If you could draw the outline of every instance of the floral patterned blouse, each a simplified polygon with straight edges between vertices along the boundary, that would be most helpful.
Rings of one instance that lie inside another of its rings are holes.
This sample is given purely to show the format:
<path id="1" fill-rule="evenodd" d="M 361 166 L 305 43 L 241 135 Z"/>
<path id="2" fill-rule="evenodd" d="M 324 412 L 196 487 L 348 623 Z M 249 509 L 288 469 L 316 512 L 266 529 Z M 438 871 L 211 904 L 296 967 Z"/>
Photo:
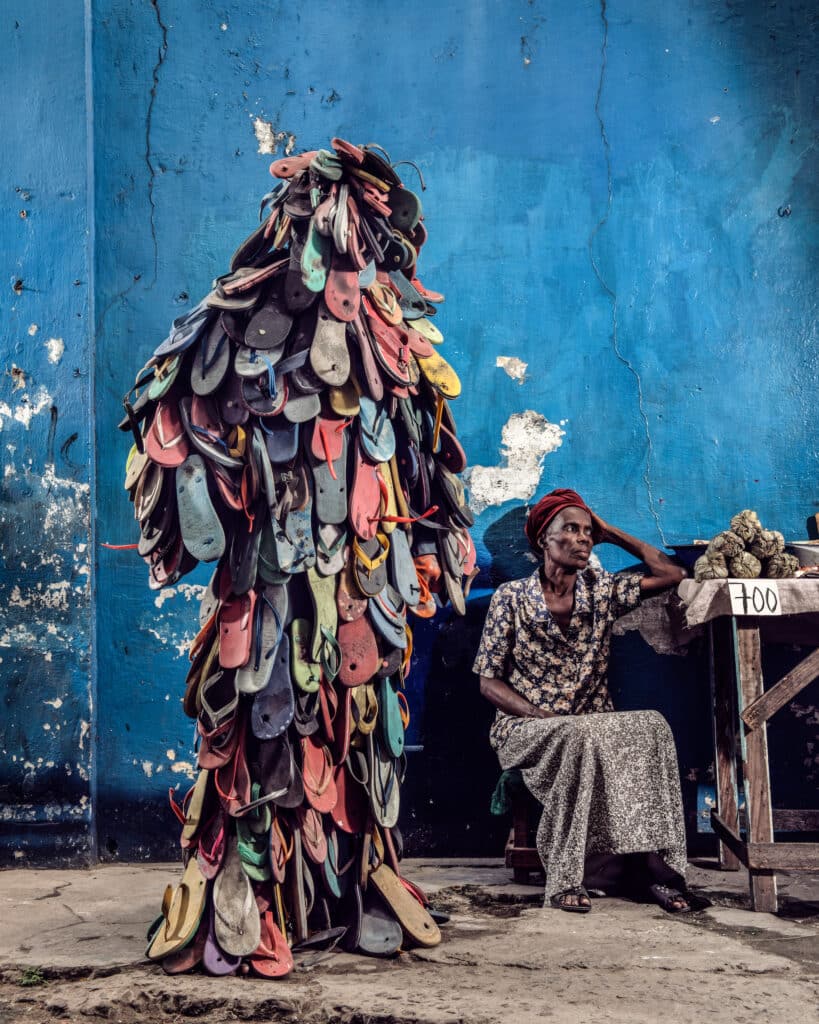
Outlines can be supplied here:
<path id="1" fill-rule="evenodd" d="M 640 600 L 640 573 L 611 574 L 601 569 L 588 567 L 576 577 L 574 610 L 565 635 L 553 618 L 543 596 L 539 569 L 527 578 L 508 582 L 498 587 L 491 600 L 473 669 L 477 674 L 502 680 L 536 706 L 560 714 L 579 714 L 613 710 L 606 679 L 610 649 L 611 625 L 616 619 L 637 607 Z M 498 710 L 490 734 L 490 743 L 496 749 L 507 740 L 515 726 L 526 720 Z"/>

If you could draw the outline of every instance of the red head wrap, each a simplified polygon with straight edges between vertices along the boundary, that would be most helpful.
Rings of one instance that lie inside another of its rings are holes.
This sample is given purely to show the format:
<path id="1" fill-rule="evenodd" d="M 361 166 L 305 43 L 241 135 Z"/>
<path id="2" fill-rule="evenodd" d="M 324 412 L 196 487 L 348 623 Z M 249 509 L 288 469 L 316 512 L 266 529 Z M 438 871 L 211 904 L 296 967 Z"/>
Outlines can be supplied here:
<path id="1" fill-rule="evenodd" d="M 543 497 L 535 506 L 530 509 L 524 528 L 526 536 L 532 548 L 538 550 L 540 546 L 539 541 L 543 532 L 554 517 L 560 512 L 569 507 L 578 507 L 591 515 L 591 510 L 586 504 L 578 493 L 570 489 L 556 489 Z"/>

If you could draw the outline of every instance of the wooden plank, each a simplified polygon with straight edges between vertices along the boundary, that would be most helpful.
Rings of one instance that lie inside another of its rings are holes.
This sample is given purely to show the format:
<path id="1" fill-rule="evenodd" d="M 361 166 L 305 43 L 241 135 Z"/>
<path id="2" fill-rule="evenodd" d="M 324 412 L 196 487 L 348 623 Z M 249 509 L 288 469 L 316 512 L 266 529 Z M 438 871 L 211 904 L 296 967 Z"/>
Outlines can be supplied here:
<path id="1" fill-rule="evenodd" d="M 716 810 L 711 811 L 711 823 L 714 831 L 739 864 L 744 864 L 747 868 L 747 856 L 746 845 L 736 832 L 720 817 Z"/>
<path id="2" fill-rule="evenodd" d="M 748 868 L 755 870 L 779 871 L 812 871 L 819 870 L 819 843 L 752 843 L 747 845 Z"/>
<path id="3" fill-rule="evenodd" d="M 748 727 L 753 729 L 758 728 L 800 692 L 819 675 L 819 647 L 809 654 L 775 684 L 748 705 L 743 711 L 741 717 Z"/>
<path id="4" fill-rule="evenodd" d="M 763 723 L 760 727 L 746 731 L 743 744 L 743 774 L 746 806 L 748 817 L 748 844 L 773 844 L 773 829 L 766 727 Z M 738 670 L 738 697 L 740 714 L 762 695 L 763 689 L 760 635 L 756 624 L 737 619 L 736 624 Z M 777 893 L 776 878 L 772 871 L 754 868 L 750 868 L 751 899 L 754 910 L 775 913 L 777 909 Z"/>
<path id="5" fill-rule="evenodd" d="M 811 809 L 789 809 L 773 808 L 772 813 L 773 828 L 775 832 L 792 832 L 819 831 L 819 810 Z M 739 814 L 739 833 L 747 829 L 747 818 L 744 808 L 741 808 Z"/>
<path id="6" fill-rule="evenodd" d="M 733 626 L 730 619 L 721 618 L 709 622 L 710 670 L 713 716 L 717 810 L 722 819 L 736 832 L 738 828 L 738 801 L 736 767 L 736 693 L 733 651 Z M 719 841 L 719 860 L 722 870 L 739 870 L 740 861 L 725 842 Z"/>
<path id="7" fill-rule="evenodd" d="M 819 810 L 813 809 L 778 809 L 774 808 L 772 813 L 774 830 L 786 832 L 819 831 Z"/>

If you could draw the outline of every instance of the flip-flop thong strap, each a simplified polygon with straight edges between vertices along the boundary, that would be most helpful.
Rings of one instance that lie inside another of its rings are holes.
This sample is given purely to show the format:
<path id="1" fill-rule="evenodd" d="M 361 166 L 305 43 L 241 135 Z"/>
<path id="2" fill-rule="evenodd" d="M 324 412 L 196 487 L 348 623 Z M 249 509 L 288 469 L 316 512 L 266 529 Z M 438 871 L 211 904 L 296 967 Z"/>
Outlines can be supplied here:
<path id="1" fill-rule="evenodd" d="M 334 634 L 325 626 L 321 624 L 320 631 L 323 639 L 320 650 L 320 661 L 322 668 L 331 683 L 339 673 L 342 663 L 342 650 Z"/>
<path id="2" fill-rule="evenodd" d="M 378 532 L 376 536 L 381 547 L 381 551 L 374 558 L 370 558 L 363 550 L 356 536 L 353 541 L 354 552 L 362 567 L 367 571 L 368 575 L 378 569 L 385 561 L 388 555 L 390 546 L 390 542 L 385 534 Z"/>

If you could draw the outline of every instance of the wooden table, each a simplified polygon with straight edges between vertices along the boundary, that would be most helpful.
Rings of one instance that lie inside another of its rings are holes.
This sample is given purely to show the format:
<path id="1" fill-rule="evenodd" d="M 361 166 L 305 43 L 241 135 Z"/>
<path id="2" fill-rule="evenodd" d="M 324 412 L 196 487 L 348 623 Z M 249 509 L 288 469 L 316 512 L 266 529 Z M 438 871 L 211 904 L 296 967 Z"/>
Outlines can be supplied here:
<path id="1" fill-rule="evenodd" d="M 737 870 L 742 864 L 748 869 L 753 910 L 777 912 L 776 871 L 819 871 L 819 843 L 774 842 L 774 831 L 819 830 L 819 810 L 772 809 L 766 722 L 819 674 L 819 580 L 796 580 L 742 580 L 684 581 L 678 589 L 687 627 L 708 623 L 710 638 L 717 805 L 712 811 L 712 825 L 720 840 L 720 864 L 726 870 Z M 765 690 L 761 662 L 762 643 L 799 643 L 814 648 L 797 666 Z M 745 836 L 740 829 L 737 762 L 739 758 L 745 801 Z"/>

